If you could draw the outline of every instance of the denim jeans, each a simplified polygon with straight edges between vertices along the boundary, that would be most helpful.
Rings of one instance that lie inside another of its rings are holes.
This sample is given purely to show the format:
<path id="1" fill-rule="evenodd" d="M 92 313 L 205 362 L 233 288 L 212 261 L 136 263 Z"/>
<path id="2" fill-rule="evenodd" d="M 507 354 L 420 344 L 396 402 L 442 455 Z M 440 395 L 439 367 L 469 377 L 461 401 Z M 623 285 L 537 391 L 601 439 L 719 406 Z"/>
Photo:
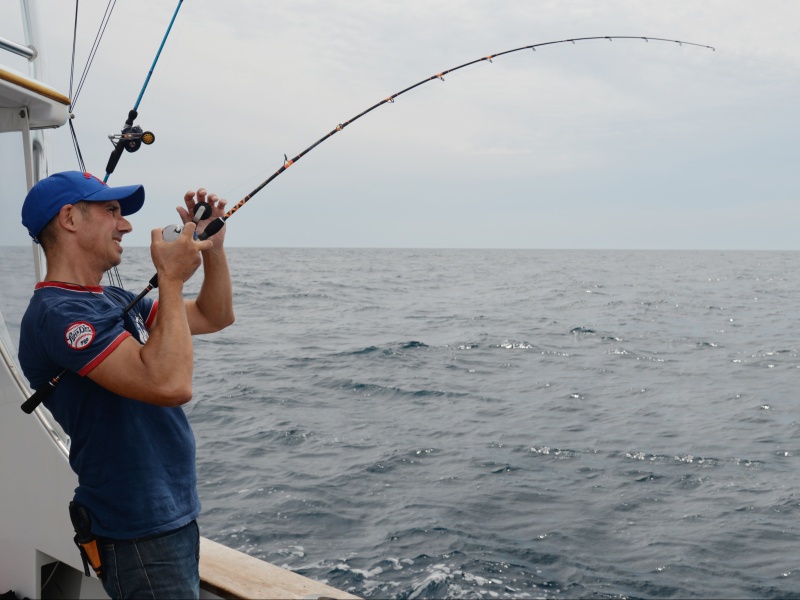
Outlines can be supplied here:
<path id="1" fill-rule="evenodd" d="M 103 568 L 105 575 L 103 586 L 112 599 L 197 599 L 199 595 L 199 530 L 195 520 L 188 525 L 152 538 L 131 540 L 101 540 Z"/>

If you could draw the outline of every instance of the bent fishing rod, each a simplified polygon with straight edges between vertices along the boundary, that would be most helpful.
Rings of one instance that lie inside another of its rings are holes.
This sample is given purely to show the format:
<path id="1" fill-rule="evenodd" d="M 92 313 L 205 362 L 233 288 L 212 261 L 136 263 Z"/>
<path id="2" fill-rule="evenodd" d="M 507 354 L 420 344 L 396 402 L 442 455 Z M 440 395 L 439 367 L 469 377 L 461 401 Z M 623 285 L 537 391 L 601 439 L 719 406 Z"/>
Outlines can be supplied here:
<path id="1" fill-rule="evenodd" d="M 494 58 L 525 50 L 534 50 L 546 46 L 581 42 L 592 40 L 605 40 L 610 41 L 624 39 L 673 43 L 682 46 L 690 46 L 709 49 L 715 51 L 713 46 L 691 42 L 657 37 L 635 36 L 591 36 L 571 38 L 534 44 L 524 46 L 496 53 L 476 59 L 437 73 L 383 99 L 346 121 L 339 124 L 332 130 L 291 159 L 284 153 L 284 164 L 269 177 L 261 183 L 234 206 L 223 216 L 218 218 L 207 226 L 206 232 L 210 232 L 204 239 L 220 230 L 227 220 L 259 192 L 290 167 L 319 145 L 346 127 L 384 104 L 393 103 L 396 98 L 435 79 L 444 80 L 444 76 L 472 65 L 485 61 L 492 62 Z M 155 276 L 156 284 L 148 287 L 138 296 L 137 301 L 158 285 Z"/>
<path id="2" fill-rule="evenodd" d="M 394 102 L 396 98 L 435 79 L 444 80 L 444 76 L 472 65 L 485 61 L 491 62 L 495 58 L 524 50 L 535 50 L 540 47 L 592 40 L 603 40 L 628 39 L 675 43 L 681 46 L 691 46 L 709 49 L 715 51 L 714 47 L 707 45 L 663 38 L 636 36 L 592 36 L 566 39 L 523 46 L 482 57 L 443 71 L 422 80 L 406 88 L 387 97 L 346 121 L 337 125 L 335 128 L 291 159 L 284 155 L 284 163 L 279 169 L 247 195 L 227 212 L 224 216 L 219 218 L 223 223 L 260 191 L 286 170 L 319 145 L 357 120 L 383 105 Z"/>
<path id="3" fill-rule="evenodd" d="M 674 43 L 680 46 L 689 46 L 708 49 L 715 51 L 714 46 L 665 38 L 640 36 L 591 36 L 564 39 L 528 45 L 492 54 L 476 59 L 437 73 L 386 97 L 353 117 L 339 124 L 332 130 L 291 159 L 285 154 L 283 165 L 242 199 L 226 213 L 210 222 L 202 233 L 197 234 L 198 239 L 204 240 L 214 235 L 225 225 L 226 221 L 258 193 L 284 172 L 316 147 L 346 127 L 384 104 L 393 103 L 398 97 L 435 79 L 444 80 L 444 76 L 472 65 L 486 61 L 492 62 L 494 58 L 525 50 L 535 50 L 541 47 L 595 40 L 605 40 L 610 41 L 624 39 Z M 51 394 L 62 377 L 68 372 L 64 368 L 59 374 L 37 390 L 22 406 L 23 411 L 30 413 Z M 153 289 L 158 287 L 158 277 L 157 272 L 150 280 L 148 284 L 124 309 L 125 314 Z M 174 235 L 180 233 L 180 226 L 166 226 L 163 232 L 164 239 L 169 239 Z M 117 153 L 121 155 L 122 149 Z"/>

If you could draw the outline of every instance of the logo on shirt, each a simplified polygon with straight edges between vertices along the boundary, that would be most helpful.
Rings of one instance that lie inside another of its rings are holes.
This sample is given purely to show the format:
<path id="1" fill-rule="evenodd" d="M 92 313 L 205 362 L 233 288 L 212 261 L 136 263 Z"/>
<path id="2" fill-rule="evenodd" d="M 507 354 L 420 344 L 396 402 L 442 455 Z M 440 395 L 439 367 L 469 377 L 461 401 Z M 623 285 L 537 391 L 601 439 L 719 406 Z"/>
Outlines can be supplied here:
<path id="1" fill-rule="evenodd" d="M 134 318 L 134 324 L 138 333 L 138 337 L 139 341 L 143 344 L 147 342 L 149 338 L 149 334 L 144 321 L 141 315 L 137 314 Z"/>
<path id="2" fill-rule="evenodd" d="M 70 348 L 77 350 L 82 350 L 90 346 L 95 336 L 95 329 L 89 323 L 83 322 L 75 322 L 68 327 L 65 333 L 65 341 Z"/>

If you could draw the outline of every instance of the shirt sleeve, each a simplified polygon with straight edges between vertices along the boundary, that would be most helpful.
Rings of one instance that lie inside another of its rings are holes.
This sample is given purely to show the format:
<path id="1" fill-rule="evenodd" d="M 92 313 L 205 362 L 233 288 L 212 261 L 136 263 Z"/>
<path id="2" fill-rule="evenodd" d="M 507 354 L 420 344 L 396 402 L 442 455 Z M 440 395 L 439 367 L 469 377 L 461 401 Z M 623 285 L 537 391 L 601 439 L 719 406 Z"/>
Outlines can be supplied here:
<path id="1" fill-rule="evenodd" d="M 150 306 L 145 314 L 145 324 L 148 330 L 150 330 L 157 315 L 158 309 L 158 301 L 156 300 L 150 302 Z"/>
<path id="2" fill-rule="evenodd" d="M 53 361 L 82 376 L 86 375 L 90 372 L 114 351 L 131 333 L 124 328 L 122 309 L 102 301 L 71 300 L 62 302 L 48 310 L 44 320 L 44 338 L 52 341 L 48 352 Z"/>

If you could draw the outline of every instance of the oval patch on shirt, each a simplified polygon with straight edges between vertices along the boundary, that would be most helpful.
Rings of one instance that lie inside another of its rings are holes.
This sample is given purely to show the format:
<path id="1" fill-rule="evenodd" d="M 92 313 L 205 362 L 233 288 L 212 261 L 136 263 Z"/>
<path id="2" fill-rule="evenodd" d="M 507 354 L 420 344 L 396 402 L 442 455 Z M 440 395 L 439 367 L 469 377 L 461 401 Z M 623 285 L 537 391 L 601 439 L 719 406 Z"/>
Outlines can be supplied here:
<path id="1" fill-rule="evenodd" d="M 82 350 L 90 346 L 95 336 L 95 329 L 89 323 L 83 322 L 75 322 L 68 327 L 65 333 L 65 340 L 68 346 L 76 350 Z"/>

